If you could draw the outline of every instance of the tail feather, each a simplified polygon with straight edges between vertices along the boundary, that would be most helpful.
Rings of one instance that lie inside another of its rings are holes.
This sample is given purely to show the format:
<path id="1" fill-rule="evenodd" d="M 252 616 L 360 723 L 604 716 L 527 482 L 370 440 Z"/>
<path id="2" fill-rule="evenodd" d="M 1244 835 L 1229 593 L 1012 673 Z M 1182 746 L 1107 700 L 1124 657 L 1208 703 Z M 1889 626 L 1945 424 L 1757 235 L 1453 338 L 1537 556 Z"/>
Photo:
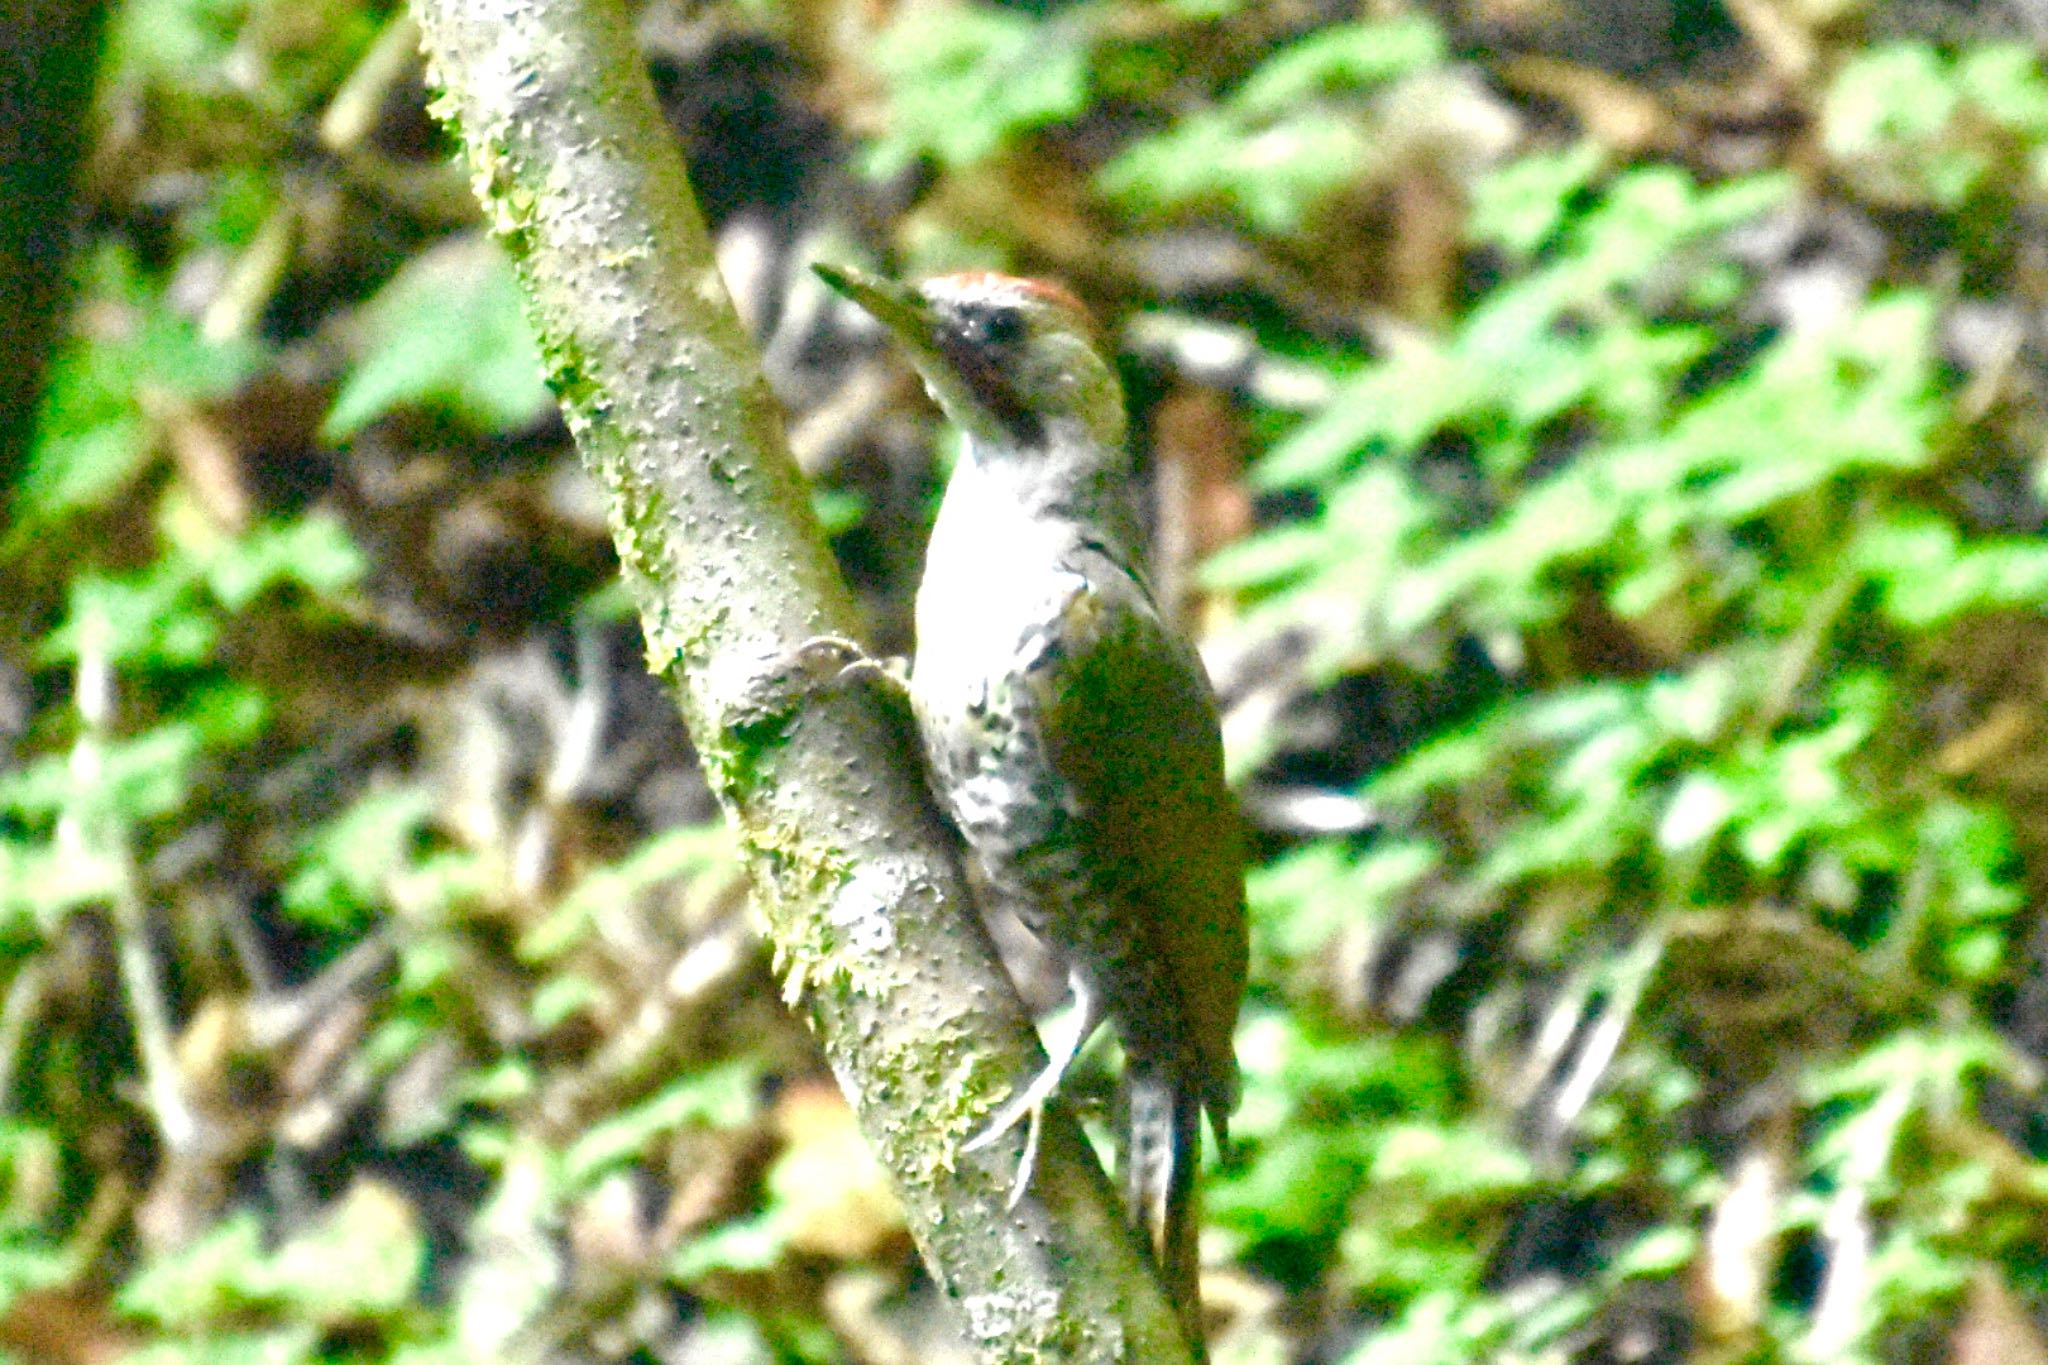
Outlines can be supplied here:
<path id="1" fill-rule="evenodd" d="M 1202 1318 L 1199 1288 L 1198 1211 L 1196 1177 L 1200 1151 L 1202 1105 L 1198 1092 L 1175 1074 L 1173 1066 L 1132 1058 L 1125 1075 L 1125 1119 L 1121 1169 L 1127 1205 L 1133 1223 L 1143 1232 L 1183 1323 L 1186 1336 L 1200 1359 L 1202 1352 Z"/>

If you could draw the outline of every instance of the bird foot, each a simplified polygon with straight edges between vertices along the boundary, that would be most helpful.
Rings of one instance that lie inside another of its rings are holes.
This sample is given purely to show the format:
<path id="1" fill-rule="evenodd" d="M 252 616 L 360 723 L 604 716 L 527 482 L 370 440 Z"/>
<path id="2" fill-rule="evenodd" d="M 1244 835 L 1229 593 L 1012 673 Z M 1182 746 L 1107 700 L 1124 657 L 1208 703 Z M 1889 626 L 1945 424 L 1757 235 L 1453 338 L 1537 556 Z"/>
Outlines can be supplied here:
<path id="1" fill-rule="evenodd" d="M 865 654 L 858 643 L 844 636 L 820 635 L 789 648 L 777 650 L 751 662 L 747 672 L 736 677 L 730 704 L 733 724 L 764 723 L 785 718 L 824 691 L 841 686 L 848 678 L 867 677 L 884 683 L 886 690 L 908 703 L 907 664 L 901 659 L 878 660 Z"/>
<path id="2" fill-rule="evenodd" d="M 1006 1201 L 1006 1209 L 1013 1212 L 1022 1201 L 1032 1182 L 1036 1167 L 1045 1111 L 1044 1103 L 1040 1102 L 1020 1109 L 1008 1104 L 990 1123 L 964 1143 L 961 1150 L 970 1153 L 985 1149 L 1010 1131 L 1021 1121 L 1028 1121 L 1024 1149 Z"/>
<path id="3" fill-rule="evenodd" d="M 1035 1173 L 1047 1098 L 1038 1094 L 1038 1087 L 1034 1086 L 999 1109 L 991 1121 L 962 1145 L 962 1153 L 971 1153 L 987 1149 L 1022 1122 L 1027 1124 L 1025 1143 L 1006 1203 L 1006 1209 L 1014 1211 L 1027 1193 Z"/>
<path id="4" fill-rule="evenodd" d="M 827 669 L 831 670 L 829 681 L 836 683 L 858 678 L 876 681 L 898 691 L 908 691 L 908 660 L 901 656 L 875 657 L 868 655 L 856 641 L 843 636 L 821 635 L 807 640 L 792 652 L 792 662 L 798 669 L 823 680 Z"/>
<path id="5" fill-rule="evenodd" d="M 1013 1211 L 1027 1192 L 1035 1171 L 1046 1106 L 1058 1090 L 1077 1055 L 1104 1020 L 1107 1008 L 1101 993 L 1086 976 L 1076 973 L 1071 979 L 1075 1003 L 1048 1036 L 1048 1063 L 1027 1086 L 997 1109 L 986 1125 L 963 1144 L 961 1151 L 971 1153 L 987 1148 L 1021 1123 L 1028 1121 L 1025 1144 L 1007 1206 Z"/>

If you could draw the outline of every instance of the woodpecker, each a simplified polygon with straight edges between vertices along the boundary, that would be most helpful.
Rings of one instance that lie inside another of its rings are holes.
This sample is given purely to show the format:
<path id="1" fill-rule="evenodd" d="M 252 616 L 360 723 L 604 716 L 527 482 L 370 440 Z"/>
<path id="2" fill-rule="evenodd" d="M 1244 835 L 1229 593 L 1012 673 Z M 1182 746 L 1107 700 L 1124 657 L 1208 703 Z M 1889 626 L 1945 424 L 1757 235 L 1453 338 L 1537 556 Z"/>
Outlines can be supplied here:
<path id="1" fill-rule="evenodd" d="M 1029 1181 L 1041 1113 L 1082 1047 L 1108 1021 L 1124 1049 L 1120 1172 L 1131 1219 L 1146 1239 L 1198 1347 L 1195 1175 L 1204 1112 L 1221 1147 L 1239 1087 L 1232 1038 L 1248 970 L 1241 827 L 1225 784 L 1217 709 L 1198 655 L 1163 618 L 1149 584 L 1128 456 L 1122 391 L 1083 306 L 1054 285 L 990 273 L 951 274 L 911 285 L 818 265 L 822 279 L 872 314 L 903 345 L 939 407 L 968 437 L 934 524 L 915 608 L 916 649 L 908 686 L 933 782 L 985 876 L 1064 965 L 1073 1005 L 1046 1041 L 1050 1064 L 1016 1091 L 968 1146 L 980 1147 L 1029 1122 L 1019 1193 Z"/>

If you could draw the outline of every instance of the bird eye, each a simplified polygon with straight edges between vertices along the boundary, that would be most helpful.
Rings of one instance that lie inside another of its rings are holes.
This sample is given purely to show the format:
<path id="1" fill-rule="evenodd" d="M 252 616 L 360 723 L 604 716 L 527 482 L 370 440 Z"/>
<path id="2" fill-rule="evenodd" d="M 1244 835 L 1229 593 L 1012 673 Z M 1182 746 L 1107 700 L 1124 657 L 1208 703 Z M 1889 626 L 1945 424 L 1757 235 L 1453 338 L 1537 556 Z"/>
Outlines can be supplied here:
<path id="1" fill-rule="evenodd" d="M 1021 339 L 1024 331 L 1024 320 L 1017 311 L 1007 308 L 994 308 L 977 312 L 969 321 L 969 331 L 972 338 L 979 345 L 1000 349 L 1010 347 Z"/>

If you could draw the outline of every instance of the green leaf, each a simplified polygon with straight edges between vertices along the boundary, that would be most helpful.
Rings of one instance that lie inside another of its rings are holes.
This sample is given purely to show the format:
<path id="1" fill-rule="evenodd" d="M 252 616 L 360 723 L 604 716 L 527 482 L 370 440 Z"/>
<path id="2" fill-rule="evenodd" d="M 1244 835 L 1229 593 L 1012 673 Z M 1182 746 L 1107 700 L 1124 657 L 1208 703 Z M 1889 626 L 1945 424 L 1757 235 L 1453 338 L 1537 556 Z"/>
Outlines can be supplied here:
<path id="1" fill-rule="evenodd" d="M 80 316 L 110 318 L 69 338 L 54 357 L 37 427 L 12 507 L 19 521 L 7 534 L 12 541 L 69 514 L 108 504 L 139 477 L 154 449 L 155 421 L 148 412 L 170 400 L 198 403 L 231 395 L 255 372 L 262 355 L 247 341 L 216 342 L 202 337 L 194 323 L 163 300 L 161 286 L 147 280 L 126 250 L 106 246 L 89 257 L 82 273 Z"/>
<path id="2" fill-rule="evenodd" d="M 1607 155 L 1598 144 L 1587 140 L 1562 151 L 1538 153 L 1513 159 L 1480 180 L 1475 189 L 1465 228 L 1474 242 L 1495 244 L 1525 257 L 1553 239 L 1565 221 L 1572 199 L 1590 188 Z"/>
<path id="3" fill-rule="evenodd" d="M 92 742 L 90 763 L 80 763 L 74 754 L 46 755 L 0 777 L 0 810 L 33 817 L 51 817 L 74 812 L 108 812 L 136 821 L 159 818 L 180 808 L 189 794 L 191 766 L 202 750 L 202 732 L 189 722 L 171 722 L 122 740 Z"/>
<path id="4" fill-rule="evenodd" d="M 552 911 L 522 938 L 519 948 L 520 955 L 530 961 L 547 961 L 578 943 L 592 926 L 619 912 L 659 885 L 680 879 L 703 877 L 734 865 L 735 853 L 727 827 L 722 823 L 708 826 L 675 828 L 652 835 L 617 862 L 589 870 L 557 900 Z"/>
<path id="5" fill-rule="evenodd" d="M 39 843 L 0 839 L 0 927 L 8 939 L 32 941 L 47 934 L 54 923 L 69 909 L 106 900 L 123 886 L 124 870 L 113 858 L 58 847 L 54 841 Z"/>
<path id="6" fill-rule="evenodd" d="M 1273 53 L 1229 95 L 1229 103 L 1243 114 L 1272 115 L 1287 113 L 1320 96 L 1370 87 L 1443 61 L 1446 47 L 1438 25 L 1421 15 L 1409 15 L 1380 21 L 1336 25 L 1294 41 Z"/>
<path id="7" fill-rule="evenodd" d="M 537 421 L 550 404 L 541 357 L 525 317 L 521 288 L 503 251 L 482 234 L 468 234 L 431 248 L 406 264 L 362 310 L 357 357 L 321 430 L 328 441 L 345 441 L 385 414 L 406 406 L 440 410 L 486 434 L 513 431 Z"/>
<path id="8" fill-rule="evenodd" d="M 2017 43 L 1991 43 L 1969 48 L 1960 53 L 1956 71 L 1956 83 L 1975 107 L 2004 127 L 2035 141 L 2048 137 L 2048 77 L 2044 77 L 2039 50 L 2030 45 Z"/>
<path id="9" fill-rule="evenodd" d="M 1965 547 L 1956 528 L 1944 519 L 1918 510 L 1899 510 L 1862 527 L 1850 549 L 1851 561 L 1880 588 L 1884 610 L 1902 625 L 1921 629 L 1937 626 L 1970 613 L 2048 606 L 2048 546 L 2029 538 L 1983 538 Z"/>
<path id="10" fill-rule="evenodd" d="M 1889 143 L 1931 137 L 1945 130 L 1960 101 L 1956 83 L 1940 55 L 1930 45 L 1902 42 L 1853 55 L 1838 74 L 1825 99 L 1822 114 L 1823 137 L 1828 149 L 1841 155 L 1880 149 Z"/>
<path id="11" fill-rule="evenodd" d="M 789 1232 L 786 1219 L 774 1209 L 761 1214 L 724 1223 L 687 1241 L 672 1255 L 667 1268 L 671 1277 L 686 1285 L 715 1272 L 761 1273 L 781 1264 L 787 1255 Z"/>
<path id="12" fill-rule="evenodd" d="M 1183 116 L 1169 130 L 1135 141 L 1096 174 L 1097 191 L 1135 213 L 1156 214 L 1216 207 L 1236 211 L 1260 232 L 1279 235 L 1300 232 L 1312 210 L 1336 190 L 1363 177 L 1373 165 L 1376 141 L 1365 110 L 1331 102 L 1331 97 L 1354 95 L 1442 59 L 1442 39 L 1436 26 L 1420 16 L 1328 28 L 1280 48 L 1214 107 Z"/>
<path id="13" fill-rule="evenodd" d="M 1639 1237 L 1619 1253 L 1608 1265 L 1607 1274 L 1613 1278 L 1666 1278 L 1677 1275 L 1694 1263 L 1700 1251 L 1700 1235 L 1694 1228 L 1669 1225 L 1653 1229 Z"/>
<path id="14" fill-rule="evenodd" d="M 404 1310 L 414 1295 L 425 1263 L 426 1245 L 411 1204 L 396 1188 L 373 1179 L 359 1179 L 315 1225 L 286 1241 L 260 1277 L 268 1296 L 291 1307 L 293 1314 L 325 1323 L 343 1323 Z"/>
<path id="15" fill-rule="evenodd" d="M 1035 21 L 1018 13 L 971 7 L 938 10 L 907 8 L 883 31 L 874 58 L 890 93 L 888 132 L 869 150 L 868 170 L 879 179 L 895 175 L 924 155 L 948 167 L 969 166 L 995 153 L 1026 132 L 1073 117 L 1086 108 L 1089 94 L 1088 60 L 1081 30 L 1074 25 Z"/>
<path id="16" fill-rule="evenodd" d="M 1960 207 L 1983 186 L 1995 163 L 1980 139 L 1968 135 L 1962 115 L 1967 101 L 1964 83 L 1953 64 L 1929 45 L 1915 42 L 1881 46 L 1856 56 L 1843 65 L 1821 104 L 1822 147 L 1841 163 L 1859 189 L 1880 199 L 1903 203 L 1926 203 L 1946 210 Z M 2039 91 L 2030 94 L 2012 80 L 2012 71 L 1993 63 L 1978 66 L 1971 75 L 1992 107 L 2031 120 Z"/>
<path id="17" fill-rule="evenodd" d="M 751 1061 L 733 1061 L 678 1078 L 650 1098 L 591 1125 L 560 1157 L 564 1179 L 571 1189 L 584 1188 L 604 1174 L 646 1154 L 651 1142 L 688 1123 L 720 1128 L 735 1128 L 749 1121 L 758 1107 L 759 1068 Z"/>
<path id="18" fill-rule="evenodd" d="M 147 79 L 181 86 L 206 81 L 227 85 L 235 41 L 249 18 L 250 0 L 136 0 L 115 9 L 108 33 L 109 65 L 127 80 Z"/>
<path id="19" fill-rule="evenodd" d="M 240 611 L 275 584 L 294 583 L 322 594 L 337 594 L 355 585 L 367 570 L 367 560 L 340 522 L 331 516 L 311 515 L 291 522 L 258 526 L 226 546 L 206 567 L 206 578 L 215 596 L 231 611 Z"/>
<path id="20" fill-rule="evenodd" d="M 408 785 L 369 791 L 306 840 L 300 850 L 298 867 L 282 890 L 284 909 L 298 920 L 331 931 L 360 930 L 389 902 L 393 880 L 417 861 L 415 844 L 434 812 L 433 794 L 423 786 Z"/>
<path id="21" fill-rule="evenodd" d="M 202 337 L 196 324 L 167 304 L 157 283 L 146 279 L 126 250 L 109 246 L 91 254 L 82 271 L 80 314 L 101 320 L 70 338 L 53 359 L 35 439 L 12 508 L 21 522 L 8 533 L 12 539 L 63 516 L 107 504 L 133 482 L 154 449 L 154 421 L 146 412 L 170 398 L 197 403 L 230 395 L 255 374 L 261 354 L 250 342 L 215 342 Z"/>
<path id="22" fill-rule="evenodd" d="M 195 1328 L 260 1300 L 264 1251 L 261 1223 L 252 1210 L 233 1213 L 171 1255 L 156 1257 L 126 1281 L 115 1300 L 122 1311 L 172 1327 Z"/>
<path id="23" fill-rule="evenodd" d="M 37 654 L 44 663 L 68 663 L 86 659 L 159 668 L 190 666 L 209 659 L 218 637 L 219 622 L 201 607 L 188 565 L 161 563 L 130 578 L 116 580 L 85 571 L 70 584 L 68 609 L 61 625 L 42 641 Z"/>

